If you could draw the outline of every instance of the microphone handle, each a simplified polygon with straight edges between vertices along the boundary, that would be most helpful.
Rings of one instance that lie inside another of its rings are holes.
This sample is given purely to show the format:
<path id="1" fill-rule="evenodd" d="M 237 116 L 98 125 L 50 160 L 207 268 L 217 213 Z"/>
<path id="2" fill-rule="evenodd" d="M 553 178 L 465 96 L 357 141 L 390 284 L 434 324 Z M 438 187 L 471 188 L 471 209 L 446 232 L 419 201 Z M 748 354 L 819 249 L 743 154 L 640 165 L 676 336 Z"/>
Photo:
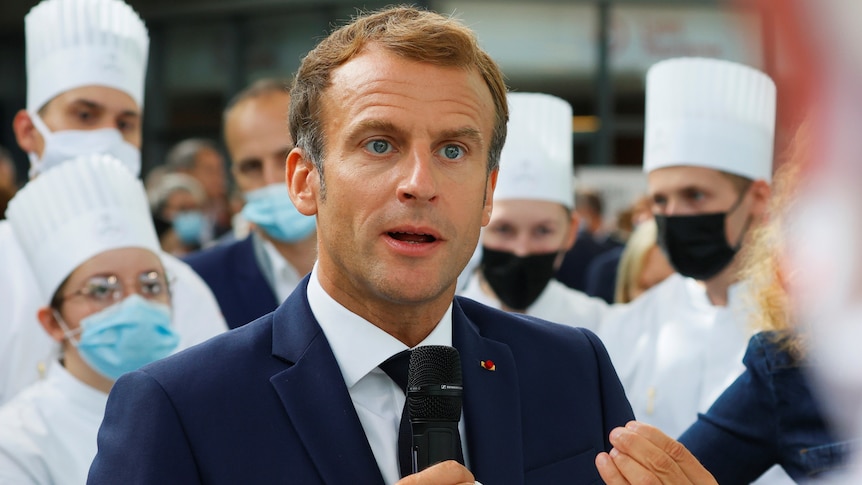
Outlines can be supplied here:
<path id="1" fill-rule="evenodd" d="M 434 464 L 449 460 L 457 460 L 463 465 L 462 453 L 460 447 L 460 439 L 457 421 L 440 421 L 418 420 L 413 419 L 411 423 L 413 434 L 412 449 L 414 474 Z"/>

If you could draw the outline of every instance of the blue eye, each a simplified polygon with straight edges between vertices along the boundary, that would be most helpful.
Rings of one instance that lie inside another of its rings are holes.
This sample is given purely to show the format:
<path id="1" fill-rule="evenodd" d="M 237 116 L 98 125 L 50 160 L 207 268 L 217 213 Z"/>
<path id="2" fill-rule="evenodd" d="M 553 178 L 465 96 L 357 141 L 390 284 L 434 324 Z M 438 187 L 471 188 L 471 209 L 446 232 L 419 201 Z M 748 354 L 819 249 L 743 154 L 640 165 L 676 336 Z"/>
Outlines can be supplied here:
<path id="1" fill-rule="evenodd" d="M 457 145 L 450 144 L 443 147 L 439 152 L 445 159 L 455 160 L 463 157 L 465 151 L 461 146 Z"/>
<path id="2" fill-rule="evenodd" d="M 389 152 L 392 148 L 390 143 L 384 140 L 378 140 L 373 140 L 369 142 L 364 146 L 373 153 L 378 154 L 385 154 Z"/>

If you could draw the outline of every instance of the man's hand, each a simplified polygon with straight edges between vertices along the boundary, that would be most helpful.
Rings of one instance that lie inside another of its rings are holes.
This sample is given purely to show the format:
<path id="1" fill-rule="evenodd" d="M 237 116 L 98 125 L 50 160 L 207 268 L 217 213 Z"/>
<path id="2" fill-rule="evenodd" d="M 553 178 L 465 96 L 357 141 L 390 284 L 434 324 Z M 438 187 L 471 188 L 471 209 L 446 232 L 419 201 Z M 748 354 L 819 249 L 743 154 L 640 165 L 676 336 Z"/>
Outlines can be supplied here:
<path id="1" fill-rule="evenodd" d="M 474 485 L 475 481 L 474 477 L 470 471 L 458 462 L 453 460 L 449 460 L 434 465 L 418 473 L 406 477 L 397 482 L 396 485 Z"/>
<path id="2" fill-rule="evenodd" d="M 595 462 L 602 479 L 609 485 L 648 484 L 676 484 L 718 485 L 714 478 L 682 444 L 672 439 L 653 426 L 631 420 L 625 427 L 615 428 L 610 434 L 610 442 L 614 447 L 609 454 L 603 452 L 598 454 Z"/>

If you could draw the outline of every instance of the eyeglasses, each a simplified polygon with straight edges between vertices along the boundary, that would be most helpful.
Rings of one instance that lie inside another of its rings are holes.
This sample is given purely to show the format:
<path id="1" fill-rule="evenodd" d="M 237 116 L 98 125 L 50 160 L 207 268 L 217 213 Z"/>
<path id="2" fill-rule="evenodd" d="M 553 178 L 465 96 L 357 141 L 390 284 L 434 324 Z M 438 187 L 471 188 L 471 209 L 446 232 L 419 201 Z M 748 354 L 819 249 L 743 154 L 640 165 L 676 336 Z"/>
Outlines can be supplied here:
<path id="1" fill-rule="evenodd" d="M 126 293 L 124 283 L 115 275 L 99 275 L 89 278 L 79 290 L 62 296 L 57 300 L 58 304 L 68 299 L 80 296 L 85 297 L 94 302 L 104 306 L 108 306 L 118 302 L 123 299 Z M 140 273 L 136 279 L 135 292 L 145 298 L 157 300 L 167 297 L 169 290 L 169 284 L 167 278 L 156 270 Z"/>

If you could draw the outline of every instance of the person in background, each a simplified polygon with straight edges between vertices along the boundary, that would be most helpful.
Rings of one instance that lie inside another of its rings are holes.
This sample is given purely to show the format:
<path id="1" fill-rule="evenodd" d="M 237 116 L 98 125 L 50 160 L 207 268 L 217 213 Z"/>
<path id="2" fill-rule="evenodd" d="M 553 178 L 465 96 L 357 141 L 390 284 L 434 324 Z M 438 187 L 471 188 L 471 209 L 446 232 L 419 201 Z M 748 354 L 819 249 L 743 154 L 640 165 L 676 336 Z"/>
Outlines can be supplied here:
<path id="1" fill-rule="evenodd" d="M 618 271 L 615 280 L 614 303 L 628 303 L 642 294 L 674 273 L 673 268 L 658 245 L 657 236 L 657 226 L 653 218 L 641 223 L 637 226 L 627 242 L 619 260 Z"/>
<path id="2" fill-rule="evenodd" d="M 96 449 L 96 435 L 113 382 L 122 374 L 170 354 L 180 342 L 172 323 L 169 284 L 142 184 L 120 162 L 109 156 L 92 156 L 66 162 L 27 184 L 9 204 L 8 218 L 39 283 L 41 307 L 31 317 L 31 324 L 45 332 L 59 350 L 59 358 L 49 364 L 45 379 L 29 386 L 0 408 L 0 483 L 22 485 L 46 485 L 62 483 L 84 483 Z"/>
<path id="3" fill-rule="evenodd" d="M 318 259 L 311 272 L 276 311 L 229 333 L 121 377 L 111 390 L 88 483 L 212 483 L 392 484 L 413 472 L 399 457 L 398 437 L 406 390 L 383 370 L 420 345 L 452 346 L 459 352 L 463 381 L 463 422 L 458 428 L 464 464 L 451 460 L 427 469 L 424 483 L 590 483 L 601 480 L 592 458 L 601 450 L 610 451 L 608 432 L 633 416 L 601 342 L 589 331 L 504 312 L 455 296 L 456 281 L 478 243 L 480 228 L 489 222 L 508 115 L 505 84 L 498 66 L 480 47 L 474 33 L 455 19 L 411 7 L 393 7 L 363 15 L 326 37 L 303 59 L 291 91 L 290 132 L 297 145 L 288 154 L 286 184 L 298 212 L 317 218 Z M 423 483 L 417 478 L 406 478 L 403 483 Z"/>
<path id="4" fill-rule="evenodd" d="M 285 184 L 285 159 L 293 144 L 286 123 L 290 99 L 287 81 L 263 78 L 235 96 L 225 109 L 223 118 L 225 142 L 231 159 L 231 169 L 238 188 L 243 192 L 246 202 L 241 214 L 254 228 L 245 239 L 215 246 L 188 256 L 184 260 L 211 286 L 230 328 L 238 327 L 274 310 L 292 291 L 313 266 L 316 256 L 315 218 L 299 213 L 289 198 Z"/>
<path id="5" fill-rule="evenodd" d="M 622 256 L 632 232 L 636 231 L 639 225 L 646 221 L 654 219 L 651 208 L 651 200 L 646 195 L 637 199 L 630 207 L 618 214 L 618 219 L 625 217 L 618 225 L 616 233 L 620 236 L 626 233 L 624 239 L 620 237 L 619 241 L 626 241 L 626 245 L 614 247 L 596 256 L 588 265 L 586 271 L 586 294 L 601 298 L 609 303 L 620 303 L 617 297 L 618 274 Z M 662 280 L 657 280 L 651 285 Z"/>
<path id="6" fill-rule="evenodd" d="M 206 198 L 205 192 L 196 179 L 190 176 L 180 173 L 169 173 L 160 177 L 148 191 L 148 197 L 151 211 L 162 248 L 166 252 L 175 256 L 183 256 L 200 248 L 206 228 L 206 223 L 203 208 Z"/>
<path id="7" fill-rule="evenodd" d="M 812 165 L 824 162 L 812 155 L 809 129 L 804 127 L 797 132 L 791 159 L 776 172 L 774 196 L 770 199 L 767 223 L 755 230 L 742 261 L 741 275 L 747 282 L 751 296 L 758 304 L 752 323 L 759 332 L 750 339 L 744 358 L 745 370 L 675 443 L 656 428 L 640 424 L 631 424 L 612 433 L 617 458 L 598 462 L 603 478 L 609 483 L 626 483 L 624 476 L 652 463 L 673 463 L 692 453 L 722 485 L 749 484 L 774 465 L 779 465 L 798 483 L 858 483 L 843 473 L 850 468 L 852 454 L 860 452 L 860 441 L 847 420 L 830 421 L 836 404 L 829 392 L 823 392 L 824 373 L 832 369 L 831 356 L 816 355 L 823 326 L 835 325 L 834 317 L 844 309 L 832 307 L 811 321 L 807 299 L 814 295 L 796 292 L 809 284 L 812 277 L 836 276 L 829 267 L 823 274 L 823 264 L 829 264 L 828 257 L 815 256 L 821 267 L 807 267 L 797 252 L 802 249 L 804 259 L 821 250 L 822 246 L 799 248 L 798 236 L 820 238 L 830 225 L 855 212 L 851 206 L 831 205 L 837 201 L 849 203 L 842 193 L 835 201 L 828 198 L 849 187 L 844 184 L 829 186 L 830 194 L 819 193 L 816 200 L 811 199 Z M 858 414 L 856 407 L 846 401 L 840 412 L 846 416 Z M 844 333 L 835 337 L 852 340 L 854 331 L 839 324 Z M 829 248 L 843 253 L 851 247 L 840 244 Z M 856 339 L 834 350 L 856 348 Z M 833 292 L 835 288 L 815 288 L 814 293 Z M 693 483 L 714 483 L 707 476 Z"/>
<path id="8" fill-rule="evenodd" d="M 742 276 L 749 282 L 749 290 L 757 304 L 758 312 L 753 315 L 753 323 L 760 332 L 751 338 L 744 357 L 745 371 L 679 439 L 722 484 L 748 484 L 774 465 L 779 465 L 797 482 L 821 479 L 845 467 L 851 450 L 859 449 L 859 443 L 841 441 L 827 424 L 823 410 L 824 398 L 810 381 L 812 369 L 819 364 L 809 358 L 809 329 L 801 325 L 786 291 L 799 276 L 793 272 L 787 272 L 783 262 L 789 249 L 785 243 L 788 228 L 794 221 L 787 216 L 806 201 L 797 199 L 804 160 L 810 152 L 804 133 L 796 139 L 795 159 L 788 161 L 776 174 L 768 221 L 755 232 L 743 262 Z"/>
<path id="9" fill-rule="evenodd" d="M 251 224 L 242 216 L 242 210 L 246 202 L 244 195 L 240 189 L 234 185 L 231 190 L 229 196 L 229 205 L 231 216 L 231 231 L 220 237 L 216 243 L 223 244 L 246 238 L 250 234 L 251 228 Z"/>
<path id="10" fill-rule="evenodd" d="M 8 202 L 14 196 L 18 189 L 17 176 L 17 171 L 13 160 L 10 153 L 4 147 L 0 146 L 0 220 L 5 219 L 5 213 Z"/>
<path id="11" fill-rule="evenodd" d="M 13 127 L 19 147 L 29 155 L 31 179 L 49 171 L 76 156 L 98 153 L 114 155 L 135 177 L 140 175 L 141 124 L 145 71 L 149 41 L 146 28 L 136 12 L 121 0 L 43 0 L 25 16 L 27 75 L 27 107 L 15 115 Z M 0 266 L 3 270 L 0 289 L 0 404 L 44 374 L 46 363 L 54 360 L 55 343 L 33 322 L 32 317 L 43 304 L 37 280 L 10 225 L 0 220 Z M 162 262 L 174 279 L 173 298 L 176 329 L 181 338 L 179 348 L 185 348 L 224 331 L 227 327 L 209 288 L 189 267 L 175 258 L 165 255 Z M 70 17 L 81 21 L 69 22 Z"/>
<path id="12" fill-rule="evenodd" d="M 589 285 L 587 278 L 587 268 L 594 259 L 605 252 L 621 246 L 624 244 L 603 230 L 603 199 L 599 191 L 586 188 L 578 190 L 575 199 L 575 209 L 580 218 L 579 229 L 575 243 L 565 256 L 555 275 L 556 279 L 568 286 L 582 292 L 586 291 Z"/>
<path id="13" fill-rule="evenodd" d="M 755 309 L 745 298 L 745 282 L 738 277 L 741 256 L 752 233 L 764 220 L 771 188 L 776 97 L 776 86 L 767 75 L 751 67 L 727 61 L 703 58 L 675 58 L 654 64 L 647 73 L 646 122 L 644 164 L 658 230 L 658 241 L 676 272 L 601 323 L 600 335 L 609 352 L 639 420 L 655 426 L 670 436 L 678 436 L 744 371 L 741 361 L 752 331 L 749 316 Z M 788 477 L 771 476 L 767 480 L 788 481 Z"/>
<path id="14" fill-rule="evenodd" d="M 165 158 L 165 167 L 169 173 L 183 173 L 196 179 L 203 188 L 206 196 L 204 207 L 204 212 L 207 222 L 202 244 L 207 244 L 230 230 L 230 216 L 227 197 L 228 182 L 224 158 L 215 143 L 209 140 L 200 138 L 191 138 L 179 142 L 170 149 Z"/>
<path id="15" fill-rule="evenodd" d="M 508 98 L 510 116 L 506 143 L 500 156 L 500 173 L 494 195 L 494 209 L 489 224 L 483 229 L 481 237 L 481 262 L 464 289 L 459 294 L 493 307 L 522 313 L 558 323 L 596 330 L 608 306 L 600 299 L 592 298 L 553 279 L 554 271 L 558 268 L 565 253 L 575 241 L 579 216 L 574 212 L 571 116 L 572 108 L 565 100 L 543 93 L 509 93 Z"/>

